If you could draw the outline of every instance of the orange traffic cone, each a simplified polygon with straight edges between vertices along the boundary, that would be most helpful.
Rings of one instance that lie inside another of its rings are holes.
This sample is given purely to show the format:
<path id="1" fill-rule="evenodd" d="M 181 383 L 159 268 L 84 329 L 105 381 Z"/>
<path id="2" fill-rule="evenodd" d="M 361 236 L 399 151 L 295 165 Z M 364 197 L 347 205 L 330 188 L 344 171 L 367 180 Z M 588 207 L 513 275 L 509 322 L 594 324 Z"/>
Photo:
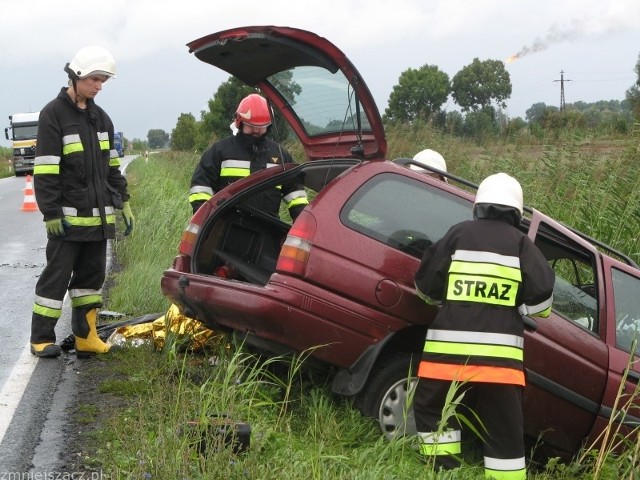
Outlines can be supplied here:
<path id="1" fill-rule="evenodd" d="M 25 194 L 24 197 L 24 201 L 21 210 L 26 211 L 38 211 L 38 209 L 32 184 L 32 180 L 30 175 L 28 175 L 26 181 L 26 186 L 24 190 Z"/>

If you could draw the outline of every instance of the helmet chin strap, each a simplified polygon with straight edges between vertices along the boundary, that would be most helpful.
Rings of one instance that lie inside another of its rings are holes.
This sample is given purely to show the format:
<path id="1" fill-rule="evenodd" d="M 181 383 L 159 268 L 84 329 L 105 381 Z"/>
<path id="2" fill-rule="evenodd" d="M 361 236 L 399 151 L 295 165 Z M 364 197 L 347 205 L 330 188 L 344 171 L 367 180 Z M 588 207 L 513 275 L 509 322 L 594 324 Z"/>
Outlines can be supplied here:
<path id="1" fill-rule="evenodd" d="M 70 68 L 70 63 L 67 63 L 64 68 L 64 71 L 67 72 L 71 81 L 73 90 L 74 92 L 74 102 L 77 107 L 78 104 L 78 95 L 76 86 L 77 78 L 78 78 L 76 73 Z"/>

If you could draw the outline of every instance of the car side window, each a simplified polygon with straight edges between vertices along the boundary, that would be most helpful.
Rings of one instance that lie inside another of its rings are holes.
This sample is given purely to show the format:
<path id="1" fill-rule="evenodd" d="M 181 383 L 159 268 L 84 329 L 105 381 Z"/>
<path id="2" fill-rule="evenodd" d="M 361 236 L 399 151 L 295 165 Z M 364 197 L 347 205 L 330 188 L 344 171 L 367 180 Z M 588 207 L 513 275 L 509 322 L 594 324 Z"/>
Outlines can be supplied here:
<path id="1" fill-rule="evenodd" d="M 617 346 L 631 352 L 632 341 L 637 340 L 635 348 L 635 354 L 640 356 L 640 312 L 638 309 L 638 300 L 640 297 L 640 279 L 626 273 L 617 269 L 612 269 L 612 273 L 615 305 L 616 335 L 616 342 Z"/>
<path id="2" fill-rule="evenodd" d="M 598 323 L 597 276 L 593 267 L 594 263 L 591 253 L 548 225 L 542 224 L 540 229 L 542 233 L 537 236 L 535 242 L 547 259 L 555 274 L 553 310 L 565 318 L 597 334 L 599 325 Z"/>
<path id="3" fill-rule="evenodd" d="M 452 225 L 464 220 L 472 219 L 471 203 L 456 196 L 413 179 L 396 174 L 379 174 L 357 190 L 341 211 L 341 220 L 347 227 L 420 259 L 425 249 L 444 235 Z"/>
<path id="4" fill-rule="evenodd" d="M 590 265 L 575 259 L 566 258 L 562 259 L 554 259 L 550 263 L 556 274 L 556 280 L 554 286 L 554 301 L 553 308 L 567 318 L 592 331 L 597 332 L 597 304 L 595 290 L 594 273 Z"/>

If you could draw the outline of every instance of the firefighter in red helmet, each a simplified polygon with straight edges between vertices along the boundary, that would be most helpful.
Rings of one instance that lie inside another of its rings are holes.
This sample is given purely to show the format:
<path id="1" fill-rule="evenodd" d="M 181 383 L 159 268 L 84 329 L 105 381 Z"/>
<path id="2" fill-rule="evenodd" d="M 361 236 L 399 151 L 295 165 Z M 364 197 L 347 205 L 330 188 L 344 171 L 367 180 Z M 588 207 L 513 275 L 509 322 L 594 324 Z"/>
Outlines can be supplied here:
<path id="1" fill-rule="evenodd" d="M 189 200 L 194 214 L 202 204 L 208 200 L 217 192 L 226 186 L 257 171 L 277 165 L 294 162 L 291 156 L 281 145 L 267 137 L 267 132 L 272 122 L 271 110 L 266 99 L 260 95 L 255 93 L 247 96 L 241 100 L 236 110 L 234 120 L 231 126 L 233 134 L 213 144 L 202 156 L 193 174 L 189 194 Z M 281 201 L 285 202 L 291 216 L 294 220 L 308 203 L 307 195 L 302 184 L 284 184 L 281 188 L 274 188 L 256 200 L 256 206 L 270 215 L 278 216 Z"/>
<path id="2" fill-rule="evenodd" d="M 458 467 L 461 450 L 461 426 L 457 416 L 449 416 L 443 421 L 443 408 L 452 383 L 457 383 L 464 394 L 461 404 L 467 411 L 460 412 L 468 419 L 479 418 L 480 424 L 476 426 L 483 439 L 485 477 L 500 480 L 524 480 L 526 476 L 522 404 L 522 395 L 525 379 L 523 364 L 524 328 L 521 315 L 546 317 L 550 314 L 553 297 L 554 273 L 542 253 L 518 227 L 523 213 L 523 198 L 521 186 L 516 179 L 503 172 L 488 177 L 480 184 L 474 205 L 474 219 L 456 224 L 439 240 L 426 250 L 415 278 L 417 295 L 429 304 L 442 306 L 428 330 L 418 371 L 419 379 L 413 401 L 416 424 L 421 441 L 421 452 L 434 460 L 435 465 L 446 469 Z"/>

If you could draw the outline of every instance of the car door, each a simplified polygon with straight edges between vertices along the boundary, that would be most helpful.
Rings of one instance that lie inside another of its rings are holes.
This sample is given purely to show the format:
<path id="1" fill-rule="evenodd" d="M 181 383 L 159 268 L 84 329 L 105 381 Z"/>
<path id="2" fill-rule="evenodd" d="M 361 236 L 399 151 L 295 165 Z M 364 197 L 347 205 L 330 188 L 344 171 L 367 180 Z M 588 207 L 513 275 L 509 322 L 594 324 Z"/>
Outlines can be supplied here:
<path id="1" fill-rule="evenodd" d="M 612 432 L 627 433 L 640 425 L 640 271 L 635 266 L 629 265 L 609 257 L 604 257 L 605 287 L 608 300 L 606 322 L 602 322 L 601 329 L 607 344 L 609 359 L 608 379 L 605 394 L 602 402 L 601 415 L 591 435 L 592 440 L 612 422 Z M 624 415 L 614 415 L 615 410 L 622 411 Z M 617 421 L 610 421 L 613 416 Z"/>
<path id="2" fill-rule="evenodd" d="M 524 397 L 525 431 L 534 435 L 542 431 L 542 440 L 552 447 L 564 452 L 575 453 L 591 430 L 598 415 L 608 376 L 608 350 L 599 330 L 600 323 L 606 315 L 605 291 L 600 256 L 595 247 L 568 229 L 534 210 L 528 235 L 543 252 L 556 274 L 553 310 L 548 318 L 535 320 L 538 328 L 525 332 L 525 364 L 527 376 L 527 386 Z"/>

